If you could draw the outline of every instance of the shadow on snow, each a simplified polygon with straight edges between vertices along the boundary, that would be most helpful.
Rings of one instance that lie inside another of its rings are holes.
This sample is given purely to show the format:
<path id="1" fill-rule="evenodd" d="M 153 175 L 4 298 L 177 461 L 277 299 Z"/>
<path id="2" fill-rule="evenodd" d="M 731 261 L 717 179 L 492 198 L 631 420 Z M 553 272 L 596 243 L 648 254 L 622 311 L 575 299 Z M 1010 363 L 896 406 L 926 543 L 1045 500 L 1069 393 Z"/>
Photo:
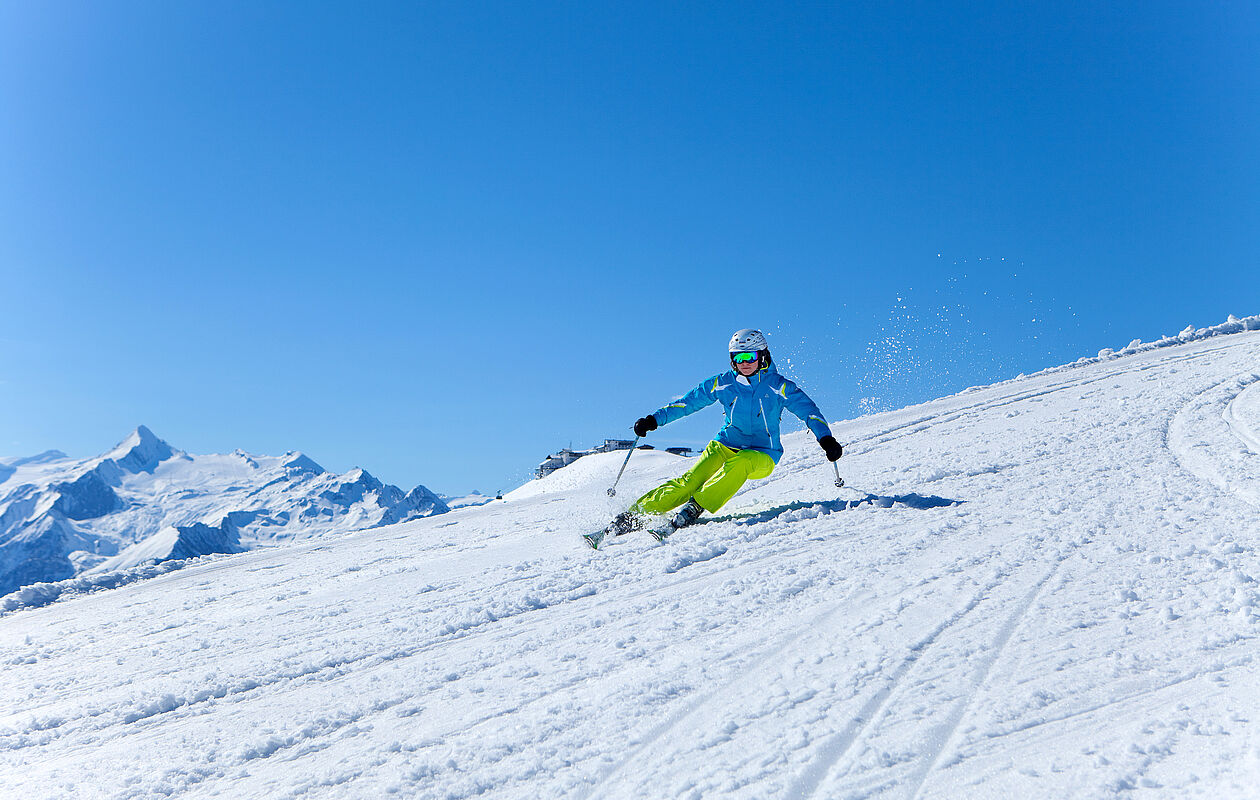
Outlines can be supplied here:
<path id="1" fill-rule="evenodd" d="M 933 495 L 923 495 L 916 493 L 888 496 L 868 494 L 854 500 L 837 499 L 828 501 L 798 502 L 782 505 L 755 512 L 732 514 L 702 518 L 698 523 L 734 522 L 741 525 L 750 525 L 768 522 L 790 512 L 805 510 L 816 511 L 818 516 L 826 515 L 835 512 L 851 510 L 867 505 L 884 508 L 890 508 L 897 506 L 921 510 L 961 505 L 964 501 L 945 498 Z"/>

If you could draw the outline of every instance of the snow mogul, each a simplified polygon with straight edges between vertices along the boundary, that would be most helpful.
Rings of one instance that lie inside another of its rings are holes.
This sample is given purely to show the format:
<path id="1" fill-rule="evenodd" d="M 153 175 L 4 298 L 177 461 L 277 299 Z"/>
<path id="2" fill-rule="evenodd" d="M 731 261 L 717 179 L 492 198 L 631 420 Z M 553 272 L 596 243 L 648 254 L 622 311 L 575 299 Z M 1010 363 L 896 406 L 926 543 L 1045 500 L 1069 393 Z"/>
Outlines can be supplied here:
<path id="1" fill-rule="evenodd" d="M 586 535 L 587 543 L 596 548 L 608 534 L 617 536 L 646 527 L 646 517 L 662 515 L 682 506 L 665 524 L 650 531 L 660 542 L 677 530 L 695 522 L 706 511 L 712 514 L 722 508 L 749 479 L 764 479 L 772 473 L 783 452 L 780 440 L 780 418 L 785 408 L 801 419 L 815 436 L 830 462 L 838 460 L 843 452 L 815 402 L 793 382 L 776 372 L 764 333 L 754 329 L 742 329 L 731 337 L 728 348 L 731 370 L 707 379 L 683 396 L 635 422 L 632 429 L 638 437 L 719 401 L 725 407 L 725 424 L 703 452 L 696 464 L 681 476 L 668 481 L 643 495 L 627 510 L 618 515 L 603 531 Z"/>

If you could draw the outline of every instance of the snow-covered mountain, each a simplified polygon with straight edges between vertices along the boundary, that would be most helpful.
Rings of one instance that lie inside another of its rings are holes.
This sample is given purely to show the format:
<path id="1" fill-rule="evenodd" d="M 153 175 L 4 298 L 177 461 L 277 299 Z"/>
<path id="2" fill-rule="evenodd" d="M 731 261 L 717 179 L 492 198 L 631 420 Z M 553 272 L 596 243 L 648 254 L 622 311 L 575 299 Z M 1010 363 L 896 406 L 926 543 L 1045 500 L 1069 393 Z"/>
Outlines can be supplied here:
<path id="1" fill-rule="evenodd" d="M 330 473 L 297 451 L 281 457 L 254 456 L 238 451 L 229 455 L 191 455 L 175 449 L 142 425 L 109 452 L 93 459 L 74 460 L 55 450 L 30 458 L 0 460 L 0 595 L 37 582 L 61 581 L 79 574 L 101 574 L 151 562 L 237 552 L 262 545 L 390 524 L 448 511 L 447 505 L 422 485 L 407 493 L 357 468 L 341 476 Z"/>
<path id="2" fill-rule="evenodd" d="M 78 597 L 12 596 L 0 632 L 0 787 L 11 797 L 338 798 L 758 798 L 1251 798 L 1260 782 L 1260 318 L 1247 318 L 897 411 L 835 423 L 845 489 L 807 433 L 785 436 L 786 454 L 773 476 L 746 487 L 719 516 L 660 543 L 634 534 L 593 553 L 578 536 L 689 462 L 661 451 L 634 453 L 614 501 L 606 495 L 622 456 L 593 455 L 494 502 L 412 522 L 199 563 L 154 578 Z"/>
<path id="3" fill-rule="evenodd" d="M 450 509 L 454 509 L 480 505 L 483 505 L 495 499 L 495 495 L 485 495 L 475 491 L 470 494 L 457 496 L 438 495 Z"/>

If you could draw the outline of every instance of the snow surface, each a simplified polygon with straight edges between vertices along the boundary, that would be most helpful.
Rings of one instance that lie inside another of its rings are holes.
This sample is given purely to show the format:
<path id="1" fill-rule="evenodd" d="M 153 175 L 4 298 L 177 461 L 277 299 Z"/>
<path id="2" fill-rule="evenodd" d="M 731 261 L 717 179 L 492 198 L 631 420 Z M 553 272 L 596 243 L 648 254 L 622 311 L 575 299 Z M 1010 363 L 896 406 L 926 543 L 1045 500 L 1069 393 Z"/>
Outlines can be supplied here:
<path id="1" fill-rule="evenodd" d="M 688 462 L 657 450 L 635 453 L 613 501 L 605 495 L 623 455 L 593 455 L 496 501 L 405 524 L 188 564 L 166 574 L 0 618 L 0 796 L 19 798 L 231 797 L 236 798 L 934 798 L 1255 797 L 1260 780 L 1260 562 L 1260 337 L 1250 319 L 1234 334 L 1139 348 L 901 410 L 832 425 L 846 449 L 843 490 L 808 433 L 785 436 L 786 454 L 772 478 L 750 485 L 716 518 L 657 544 L 641 533 L 590 552 L 578 536 Z"/>

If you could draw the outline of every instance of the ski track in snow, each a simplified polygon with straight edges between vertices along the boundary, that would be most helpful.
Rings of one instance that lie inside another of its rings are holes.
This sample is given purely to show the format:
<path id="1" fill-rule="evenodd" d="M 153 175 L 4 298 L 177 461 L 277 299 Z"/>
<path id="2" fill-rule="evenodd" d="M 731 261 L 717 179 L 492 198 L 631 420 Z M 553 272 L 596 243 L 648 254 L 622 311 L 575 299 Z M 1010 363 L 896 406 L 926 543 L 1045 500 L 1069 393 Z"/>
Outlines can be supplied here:
<path id="1" fill-rule="evenodd" d="M 978 591 L 965 606 L 943 622 L 926 637 L 910 646 L 908 653 L 880 687 L 863 706 L 844 731 L 823 744 L 815 761 L 787 791 L 786 797 L 803 799 L 814 796 L 821 782 L 825 776 L 869 727 L 876 724 L 885 713 L 887 704 L 894 691 L 926 650 L 949 628 L 975 609 L 996 584 L 992 584 Z"/>
<path id="2" fill-rule="evenodd" d="M 1012 580 L 1009 576 L 1002 576 L 978 590 L 968 603 L 949 617 L 923 639 L 913 644 L 903 659 L 842 732 L 823 744 L 816 759 L 788 790 L 784 796 L 793 800 L 802 800 L 820 795 L 819 788 L 825 777 L 851 750 L 854 745 L 888 713 L 890 700 L 911 671 L 941 637 L 991 597 L 992 591 Z M 974 676 L 969 682 L 968 692 L 954 703 L 949 717 L 929 733 L 929 748 L 918 757 L 918 765 L 906 783 L 906 797 L 916 797 L 931 771 L 937 767 L 961 720 L 979 692 L 991 667 L 1043 587 L 1057 571 L 1057 562 L 1048 572 L 1035 582 L 1032 588 L 1018 603 L 988 647 L 988 653 L 976 663 Z"/>
<path id="3" fill-rule="evenodd" d="M 814 619 L 801 630 L 775 637 L 773 643 L 766 648 L 767 639 L 760 640 L 753 649 L 760 653 L 736 677 L 734 681 L 716 685 L 691 700 L 682 708 L 651 730 L 600 777 L 598 781 L 578 796 L 583 799 L 607 796 L 609 786 L 614 785 L 622 774 L 635 768 L 645 753 L 684 723 L 701 716 L 715 706 L 725 705 L 728 701 L 727 693 L 738 688 L 737 684 L 753 683 L 763 676 L 762 671 L 817 626 L 827 624 L 840 610 L 833 606 Z"/>
<path id="4" fill-rule="evenodd" d="M 1233 376 L 1191 397 L 1170 420 L 1166 436 L 1171 449 L 1183 467 L 1198 478 L 1253 505 L 1260 506 L 1260 444 L 1255 435 L 1251 420 L 1260 419 L 1260 374 L 1250 373 Z"/>
<path id="5" fill-rule="evenodd" d="M 960 722 L 976 699 L 993 665 L 1001 655 L 1006 644 L 1024 619 L 1025 615 L 1045 584 L 1056 573 L 1058 566 L 1057 562 L 1032 588 L 1020 602 L 1007 620 L 990 646 L 990 652 L 982 658 L 967 695 L 958 701 L 947 720 L 931 734 L 932 745 L 926 754 L 921 757 L 921 765 L 908 782 L 913 796 L 918 797 L 930 773 L 939 766 L 950 742 L 955 735 Z"/>
<path id="6" fill-rule="evenodd" d="M 1231 400 L 1224 413 L 1224 417 L 1231 430 L 1244 444 L 1252 454 L 1260 455 L 1260 436 L 1254 426 L 1260 419 L 1260 374 L 1254 373 L 1240 380 L 1240 385 L 1247 386 Z"/>
<path id="7" fill-rule="evenodd" d="M 1054 371 L 832 426 L 847 448 L 841 464 L 853 488 L 834 489 L 832 471 L 803 433 L 784 437 L 788 450 L 771 480 L 748 485 L 722 515 L 659 544 L 637 533 L 592 553 L 577 536 L 616 511 L 604 495 L 621 459 L 591 456 L 498 502 L 404 525 L 198 563 L 165 575 L 0 616 L 0 795 L 27 798 L 239 797 L 244 798 L 695 798 L 1250 797 L 1259 781 L 1260 611 L 1256 532 L 1260 530 L 1260 333 L 1245 332 Z M 677 473 L 685 461 L 647 452 L 632 460 L 622 483 L 627 497 Z"/>

